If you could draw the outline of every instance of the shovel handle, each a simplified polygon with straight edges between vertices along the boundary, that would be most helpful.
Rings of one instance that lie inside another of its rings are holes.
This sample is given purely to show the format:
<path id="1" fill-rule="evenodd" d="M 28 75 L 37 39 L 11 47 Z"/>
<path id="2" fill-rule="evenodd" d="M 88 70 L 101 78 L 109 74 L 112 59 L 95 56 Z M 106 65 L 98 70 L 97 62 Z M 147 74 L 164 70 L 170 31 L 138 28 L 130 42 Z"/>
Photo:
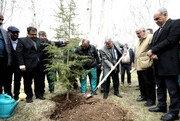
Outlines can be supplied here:
<path id="1" fill-rule="evenodd" d="M 118 60 L 118 61 L 111 69 L 105 76 L 99 83 L 96 90 L 103 84 L 111 73 L 121 61 L 123 56 Z"/>
<path id="2" fill-rule="evenodd" d="M 111 73 L 121 61 L 124 56 L 123 54 L 121 57 L 117 62 L 106 75 L 99 83 L 95 89 L 91 91 L 91 95 L 93 95 L 93 93 L 97 91 L 99 87 L 103 84 Z M 128 52 L 130 48 L 128 48 L 127 50 Z"/>

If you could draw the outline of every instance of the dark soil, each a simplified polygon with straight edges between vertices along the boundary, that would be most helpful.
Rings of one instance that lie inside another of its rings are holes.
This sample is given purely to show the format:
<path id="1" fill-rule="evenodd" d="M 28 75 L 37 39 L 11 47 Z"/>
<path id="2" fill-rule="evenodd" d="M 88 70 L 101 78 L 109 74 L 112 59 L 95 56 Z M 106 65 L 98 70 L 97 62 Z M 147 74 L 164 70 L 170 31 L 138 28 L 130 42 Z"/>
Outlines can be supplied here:
<path id="1" fill-rule="evenodd" d="M 128 111 L 123 109 L 117 105 L 113 103 L 108 100 L 99 99 L 95 98 L 85 99 L 82 95 L 74 94 L 70 94 L 69 98 L 71 99 L 67 100 L 66 99 L 66 95 L 58 95 L 52 98 L 53 102 L 54 100 L 56 104 L 56 107 L 52 110 L 50 115 L 48 116 L 51 120 L 70 121 L 133 121 L 133 119 L 128 116 Z"/>

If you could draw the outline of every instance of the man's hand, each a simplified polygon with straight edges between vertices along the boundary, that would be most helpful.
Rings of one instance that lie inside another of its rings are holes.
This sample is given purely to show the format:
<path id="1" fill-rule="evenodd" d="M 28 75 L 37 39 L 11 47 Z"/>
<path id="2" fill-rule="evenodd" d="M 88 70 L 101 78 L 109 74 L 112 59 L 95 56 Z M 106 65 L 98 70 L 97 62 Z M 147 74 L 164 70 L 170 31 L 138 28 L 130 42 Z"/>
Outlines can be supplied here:
<path id="1" fill-rule="evenodd" d="M 111 66 L 111 70 L 114 70 L 115 69 L 113 65 Z"/>
<path id="2" fill-rule="evenodd" d="M 158 60 L 158 58 L 156 54 L 153 54 L 151 57 L 152 60 Z"/>
<path id="3" fill-rule="evenodd" d="M 26 66 L 24 65 L 20 65 L 20 70 L 22 71 L 26 71 Z"/>
<path id="4" fill-rule="evenodd" d="M 148 50 L 147 55 L 150 57 L 153 55 L 152 50 Z"/>
<path id="5" fill-rule="evenodd" d="M 69 40 L 66 40 L 63 42 L 65 45 L 69 44 Z"/>

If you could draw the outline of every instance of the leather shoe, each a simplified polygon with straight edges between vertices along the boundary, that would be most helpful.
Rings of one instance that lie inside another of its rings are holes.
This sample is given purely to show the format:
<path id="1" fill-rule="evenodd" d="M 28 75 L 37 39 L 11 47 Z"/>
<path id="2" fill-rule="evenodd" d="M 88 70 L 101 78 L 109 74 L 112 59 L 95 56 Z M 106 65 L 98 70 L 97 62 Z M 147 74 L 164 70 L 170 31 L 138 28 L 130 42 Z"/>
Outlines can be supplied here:
<path id="1" fill-rule="evenodd" d="M 26 98 L 26 102 L 28 103 L 32 103 L 33 102 L 32 98 Z"/>
<path id="2" fill-rule="evenodd" d="M 108 94 L 106 93 L 104 93 L 103 98 L 103 99 L 107 99 L 108 98 Z"/>
<path id="3" fill-rule="evenodd" d="M 39 96 L 35 98 L 42 100 L 45 100 L 46 98 L 42 96 Z"/>
<path id="4" fill-rule="evenodd" d="M 143 105 L 146 107 L 149 107 L 155 105 L 155 103 L 153 102 L 147 102 Z"/>
<path id="5" fill-rule="evenodd" d="M 167 113 L 160 118 L 160 119 L 164 121 L 171 121 L 178 120 L 179 119 L 178 114 L 175 114 Z"/>
<path id="6" fill-rule="evenodd" d="M 154 108 L 149 108 L 149 111 L 152 112 L 161 112 L 166 113 L 167 112 L 167 108 L 165 107 L 152 107 Z"/>
<path id="7" fill-rule="evenodd" d="M 122 98 L 122 96 L 118 93 L 114 93 L 115 96 Z"/>
<path id="8" fill-rule="evenodd" d="M 144 97 L 140 97 L 136 99 L 136 101 L 141 102 L 142 101 L 146 101 L 146 98 Z"/>

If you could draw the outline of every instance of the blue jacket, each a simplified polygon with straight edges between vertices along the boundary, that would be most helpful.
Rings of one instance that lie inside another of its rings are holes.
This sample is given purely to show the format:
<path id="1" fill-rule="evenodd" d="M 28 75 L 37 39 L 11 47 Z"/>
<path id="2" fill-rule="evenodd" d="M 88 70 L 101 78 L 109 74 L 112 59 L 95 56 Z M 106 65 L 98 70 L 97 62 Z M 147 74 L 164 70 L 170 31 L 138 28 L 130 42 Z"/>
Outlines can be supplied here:
<path id="1" fill-rule="evenodd" d="M 11 49 L 11 42 L 10 37 L 7 31 L 1 28 L 0 31 L 4 40 L 5 45 L 5 49 L 7 56 L 6 55 L 7 59 L 7 65 L 11 65 L 12 64 L 12 60 Z"/>

